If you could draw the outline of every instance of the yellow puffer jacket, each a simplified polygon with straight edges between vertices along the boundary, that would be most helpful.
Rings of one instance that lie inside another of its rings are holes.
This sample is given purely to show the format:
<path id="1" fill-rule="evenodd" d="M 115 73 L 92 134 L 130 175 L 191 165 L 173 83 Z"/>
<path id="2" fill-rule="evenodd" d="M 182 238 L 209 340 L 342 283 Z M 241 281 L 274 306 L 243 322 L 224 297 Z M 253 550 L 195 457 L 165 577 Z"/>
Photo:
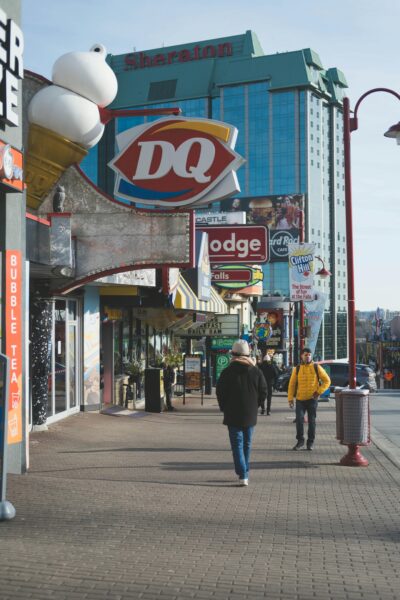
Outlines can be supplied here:
<path id="1" fill-rule="evenodd" d="M 312 362 L 309 364 L 301 364 L 298 375 L 297 393 L 296 390 L 296 382 L 297 378 L 296 367 L 293 368 L 288 388 L 288 403 L 292 402 L 296 393 L 296 400 L 308 400 L 312 398 L 314 393 L 316 392 L 320 395 L 327 390 L 330 385 L 331 380 L 322 366 L 318 365 L 318 373 L 321 383 L 320 385 L 315 370 L 314 363 Z"/>

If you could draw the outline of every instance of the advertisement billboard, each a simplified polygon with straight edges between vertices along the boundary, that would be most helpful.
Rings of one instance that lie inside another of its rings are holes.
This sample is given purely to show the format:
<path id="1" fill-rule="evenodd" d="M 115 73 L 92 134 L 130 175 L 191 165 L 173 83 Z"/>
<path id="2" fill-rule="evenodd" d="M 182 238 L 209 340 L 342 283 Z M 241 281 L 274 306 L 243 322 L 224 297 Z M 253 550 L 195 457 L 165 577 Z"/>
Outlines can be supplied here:
<path id="1" fill-rule="evenodd" d="M 315 291 L 315 299 L 304 303 L 305 317 L 306 317 L 309 329 L 309 334 L 307 337 L 307 345 L 311 350 L 312 354 L 314 354 L 318 338 L 323 316 L 326 302 L 328 294 L 319 291 Z"/>
<path id="2" fill-rule="evenodd" d="M 257 309 L 257 317 L 253 331 L 253 335 L 258 342 L 263 342 L 266 348 L 275 349 L 281 349 L 282 345 L 283 321 L 283 309 Z"/>
<path id="3" fill-rule="evenodd" d="M 315 244 L 311 243 L 302 243 L 298 244 L 289 244 L 289 254 L 288 258 L 289 266 L 289 276 L 290 298 L 293 301 L 311 301 L 315 299 L 314 282 L 314 260 Z"/>
<path id="4" fill-rule="evenodd" d="M 221 210 L 228 212 L 232 210 L 246 211 L 246 224 L 265 225 L 269 230 L 269 238 L 270 262 L 286 261 L 288 256 L 288 243 L 298 243 L 300 240 L 299 232 L 302 225 L 302 221 L 304 206 L 304 194 L 291 194 L 289 195 L 275 195 L 259 197 L 235 198 L 225 200 L 220 203 Z"/>

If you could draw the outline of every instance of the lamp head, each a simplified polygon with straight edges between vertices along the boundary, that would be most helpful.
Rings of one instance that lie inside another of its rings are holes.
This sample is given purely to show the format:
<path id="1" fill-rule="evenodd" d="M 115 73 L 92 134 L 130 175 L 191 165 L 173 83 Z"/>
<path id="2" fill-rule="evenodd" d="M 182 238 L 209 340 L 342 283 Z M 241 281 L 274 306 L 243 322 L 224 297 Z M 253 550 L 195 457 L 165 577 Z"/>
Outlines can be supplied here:
<path id="1" fill-rule="evenodd" d="M 326 279 L 332 275 L 330 271 L 329 271 L 323 267 L 318 271 L 317 270 L 316 275 L 320 276 L 322 279 Z"/>
<path id="2" fill-rule="evenodd" d="M 396 124 L 391 126 L 384 134 L 385 137 L 392 138 L 396 139 L 398 145 L 400 145 L 400 121 Z"/>
<path id="3" fill-rule="evenodd" d="M 319 260 L 322 264 L 322 268 L 318 270 L 315 274 L 319 276 L 323 279 L 325 279 L 331 276 L 332 275 L 330 271 L 325 268 L 325 266 L 324 262 L 322 258 L 318 256 L 315 256 L 315 258 Z"/>

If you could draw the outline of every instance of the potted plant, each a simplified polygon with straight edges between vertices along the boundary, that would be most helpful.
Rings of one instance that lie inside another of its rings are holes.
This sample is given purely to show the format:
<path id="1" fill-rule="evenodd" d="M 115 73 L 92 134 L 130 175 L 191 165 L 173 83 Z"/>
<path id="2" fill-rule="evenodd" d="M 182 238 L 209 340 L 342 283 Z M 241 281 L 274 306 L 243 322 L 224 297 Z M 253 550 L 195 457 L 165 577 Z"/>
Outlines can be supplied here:
<path id="1" fill-rule="evenodd" d="M 140 380 L 143 374 L 143 369 L 141 361 L 134 359 L 128 364 L 126 368 L 126 372 L 129 376 L 130 383 L 136 383 L 140 382 Z"/>
<path id="2" fill-rule="evenodd" d="M 183 358 L 181 353 L 179 352 L 169 351 L 165 356 L 165 364 L 174 368 L 178 368 L 178 369 L 182 366 L 183 362 Z"/>

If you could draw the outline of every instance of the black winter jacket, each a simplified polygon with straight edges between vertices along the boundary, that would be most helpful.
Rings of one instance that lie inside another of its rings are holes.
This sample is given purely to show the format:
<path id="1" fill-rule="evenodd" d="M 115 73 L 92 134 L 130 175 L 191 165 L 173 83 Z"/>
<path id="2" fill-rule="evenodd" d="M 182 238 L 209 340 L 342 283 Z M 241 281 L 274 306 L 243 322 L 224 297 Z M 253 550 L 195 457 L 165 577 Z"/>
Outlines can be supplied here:
<path id="1" fill-rule="evenodd" d="M 274 383 L 277 377 L 278 373 L 277 367 L 275 365 L 271 360 L 271 362 L 263 361 L 259 366 L 259 368 L 263 374 L 267 382 Z"/>
<path id="2" fill-rule="evenodd" d="M 267 392 L 267 387 L 264 377 L 261 372 L 256 366 L 252 366 L 235 361 L 232 361 L 228 367 L 223 370 L 217 383 L 216 392 L 220 409 L 224 414 L 223 424 L 238 427 L 247 427 L 256 425 L 257 421 L 258 408 L 265 399 Z"/>

